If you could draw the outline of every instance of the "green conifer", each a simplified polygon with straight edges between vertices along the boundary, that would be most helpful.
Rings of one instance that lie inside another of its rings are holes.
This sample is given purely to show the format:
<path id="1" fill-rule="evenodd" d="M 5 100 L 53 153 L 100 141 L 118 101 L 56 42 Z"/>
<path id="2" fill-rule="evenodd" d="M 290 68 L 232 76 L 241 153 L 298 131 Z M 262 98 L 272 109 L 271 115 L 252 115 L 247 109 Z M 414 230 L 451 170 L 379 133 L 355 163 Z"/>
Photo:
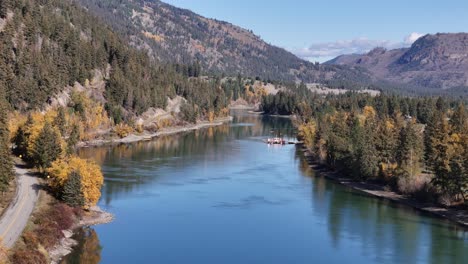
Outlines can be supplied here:
<path id="1" fill-rule="evenodd" d="M 69 205 L 73 207 L 81 207 L 83 206 L 85 202 L 84 197 L 82 190 L 81 176 L 79 172 L 76 171 L 72 171 L 68 177 L 63 187 L 62 196 L 62 200 Z"/>
<path id="2" fill-rule="evenodd" d="M 53 161 L 54 161 L 60 156 L 61 152 L 60 138 L 59 134 L 55 131 L 49 122 L 46 122 L 37 139 L 34 145 L 33 154 L 33 160 L 35 165 L 39 168 L 44 169 L 50 167 Z"/>

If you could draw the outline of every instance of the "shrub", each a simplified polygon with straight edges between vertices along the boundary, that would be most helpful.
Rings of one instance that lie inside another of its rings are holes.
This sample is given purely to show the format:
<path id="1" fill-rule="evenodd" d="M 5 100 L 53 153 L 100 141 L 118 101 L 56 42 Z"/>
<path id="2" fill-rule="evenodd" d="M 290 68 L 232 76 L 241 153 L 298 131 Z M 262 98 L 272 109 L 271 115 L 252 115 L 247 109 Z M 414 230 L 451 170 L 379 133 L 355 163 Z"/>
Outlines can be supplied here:
<path id="1" fill-rule="evenodd" d="M 33 249 L 21 249 L 23 250 L 18 250 L 12 255 L 10 259 L 12 263 L 19 264 L 38 264 L 47 263 L 47 261 L 44 255 L 37 250 Z"/>
<path id="2" fill-rule="evenodd" d="M 73 209 L 69 206 L 61 203 L 56 205 L 51 209 L 50 216 L 50 218 L 54 220 L 57 224 L 58 228 L 61 230 L 65 230 L 71 228 L 73 224 L 74 220 L 74 213 Z"/>
<path id="3" fill-rule="evenodd" d="M 114 129 L 114 132 L 121 138 L 127 137 L 129 134 L 133 132 L 133 128 L 126 124 L 121 123 L 121 124 L 116 125 Z"/>
<path id="4" fill-rule="evenodd" d="M 52 221 L 48 221 L 41 223 L 36 230 L 40 244 L 44 246 L 47 250 L 53 247 L 63 236 L 63 234 L 57 223 Z"/>
<path id="5" fill-rule="evenodd" d="M 38 240 L 37 234 L 36 234 L 32 232 L 28 231 L 29 232 L 25 232 L 22 236 L 22 238 L 27 247 L 32 248 L 36 248 L 39 243 L 39 238 Z"/>
<path id="6" fill-rule="evenodd" d="M 421 175 L 410 177 L 408 173 L 404 173 L 399 175 L 397 182 L 398 189 L 401 193 L 406 194 L 414 194 L 421 191 L 429 185 L 431 181 L 431 179 L 429 176 Z"/>

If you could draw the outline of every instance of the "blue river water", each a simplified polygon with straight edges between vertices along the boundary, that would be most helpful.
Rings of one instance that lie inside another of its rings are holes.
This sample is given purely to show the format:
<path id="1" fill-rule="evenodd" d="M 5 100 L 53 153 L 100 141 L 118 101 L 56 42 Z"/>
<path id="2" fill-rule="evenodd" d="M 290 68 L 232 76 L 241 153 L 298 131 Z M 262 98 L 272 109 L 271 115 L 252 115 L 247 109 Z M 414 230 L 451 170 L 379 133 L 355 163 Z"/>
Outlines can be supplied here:
<path id="1" fill-rule="evenodd" d="M 242 112 L 236 113 L 233 123 L 220 126 L 128 145 L 82 149 L 80 155 L 97 161 L 103 168 L 105 183 L 99 205 L 115 215 L 115 221 L 109 224 L 84 229 L 76 236 L 80 243 L 74 252 L 64 259 L 63 263 L 439 263 L 468 263 L 468 232 L 450 222 L 419 213 L 411 208 L 364 195 L 316 175 L 308 166 L 301 152 L 293 145 L 269 146 L 263 142 L 266 138 L 278 135 L 294 138 L 291 120 L 279 117 L 263 117 Z"/>

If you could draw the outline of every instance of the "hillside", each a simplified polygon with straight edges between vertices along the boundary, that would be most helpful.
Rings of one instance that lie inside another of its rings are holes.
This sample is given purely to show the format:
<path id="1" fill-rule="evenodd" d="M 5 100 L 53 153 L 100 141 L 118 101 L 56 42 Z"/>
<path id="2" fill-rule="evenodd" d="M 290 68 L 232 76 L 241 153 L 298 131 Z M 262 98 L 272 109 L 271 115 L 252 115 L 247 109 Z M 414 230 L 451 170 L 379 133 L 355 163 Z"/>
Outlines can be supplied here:
<path id="1" fill-rule="evenodd" d="M 369 70 L 375 78 L 382 79 L 390 82 L 420 87 L 432 88 L 457 91 L 466 93 L 468 89 L 468 34 L 464 33 L 452 34 L 446 33 L 444 34 L 426 35 L 417 40 L 410 48 L 397 49 L 393 50 L 386 50 L 382 48 L 377 48 L 366 54 L 360 55 L 353 54 L 340 56 L 326 63 L 336 65 L 360 66 Z"/>
<path id="2" fill-rule="evenodd" d="M 188 10 L 180 9 L 156 0 L 151 1 L 135 0 L 112 1 L 108 0 L 75 0 L 82 4 L 85 8 L 103 20 L 115 30 L 131 41 L 134 46 L 146 50 L 154 59 L 166 62 L 188 64 L 199 63 L 204 72 L 214 74 L 223 74 L 234 76 L 239 73 L 244 76 L 257 77 L 267 80 L 318 82 L 329 82 L 338 86 L 343 84 L 343 80 L 350 84 L 367 84 L 370 80 L 367 73 L 361 69 L 334 65 L 324 65 L 314 64 L 299 58 L 283 49 L 268 44 L 252 32 L 229 23 L 203 17 Z"/>
<path id="3" fill-rule="evenodd" d="M 82 111 L 87 105 L 65 105 L 72 101 L 69 97 L 75 87 L 86 90 L 88 95 L 104 107 L 116 124 L 123 120 L 130 120 L 133 116 L 141 114 L 150 108 L 165 108 L 169 97 L 183 96 L 191 107 L 196 106 L 197 111 L 190 111 L 202 119 L 210 112 L 219 113 L 226 105 L 224 92 L 217 84 L 192 78 L 178 72 L 176 67 L 159 63 L 149 58 L 146 53 L 131 46 L 127 40 L 116 34 L 106 25 L 70 0 L 44 0 L 40 1 L 24 0 L 20 1 L 6 0 L 0 2 L 0 89 L 6 91 L 6 97 L 12 108 L 23 111 L 43 109 L 55 101 L 57 96 L 61 97 L 60 101 L 63 106 L 70 106 Z"/>

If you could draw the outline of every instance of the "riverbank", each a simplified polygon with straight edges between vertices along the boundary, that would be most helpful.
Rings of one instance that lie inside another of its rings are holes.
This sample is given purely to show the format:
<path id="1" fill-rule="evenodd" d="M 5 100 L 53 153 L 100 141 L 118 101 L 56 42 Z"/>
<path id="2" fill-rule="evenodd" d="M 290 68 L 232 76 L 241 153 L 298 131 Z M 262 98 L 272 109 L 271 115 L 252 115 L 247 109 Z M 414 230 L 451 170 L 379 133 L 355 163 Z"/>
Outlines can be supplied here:
<path id="1" fill-rule="evenodd" d="M 77 145 L 78 148 L 87 147 L 93 147 L 105 145 L 124 144 L 132 143 L 142 141 L 148 141 L 154 138 L 162 136 L 176 134 L 204 128 L 218 126 L 228 122 L 232 121 L 233 117 L 229 116 L 224 118 L 218 118 L 212 122 L 204 121 L 194 124 L 188 124 L 190 125 L 172 127 L 164 128 L 159 131 L 154 133 L 150 133 L 146 131 L 140 134 L 130 134 L 129 136 L 122 138 L 100 139 L 79 142 Z"/>
<path id="2" fill-rule="evenodd" d="M 391 191 L 387 190 L 384 185 L 380 185 L 372 183 L 355 181 L 351 179 L 343 177 L 341 174 L 325 169 L 320 169 L 321 165 L 317 164 L 308 150 L 304 148 L 302 149 L 310 167 L 320 175 L 365 194 L 376 197 L 380 199 L 384 199 L 411 207 L 420 211 L 431 215 L 449 220 L 468 229 L 468 211 L 460 209 L 442 207 L 439 205 L 432 203 L 426 203 L 420 202 L 411 197 Z"/>
<path id="3" fill-rule="evenodd" d="M 50 263 L 55 264 L 59 263 L 62 258 L 71 253 L 73 249 L 79 242 L 72 238 L 77 229 L 101 224 L 106 224 L 112 222 L 114 219 L 114 215 L 104 211 L 98 206 L 95 206 L 85 213 L 80 221 L 67 230 L 62 230 L 64 237 L 49 251 Z"/>
<path id="4" fill-rule="evenodd" d="M 88 211 L 78 223 L 69 229 L 65 230 L 61 230 L 64 236 L 49 252 L 48 251 L 51 263 L 55 264 L 60 262 L 60 260 L 72 252 L 74 247 L 79 243 L 73 238 L 74 232 L 80 228 L 109 223 L 114 220 L 114 215 L 104 211 L 96 205 Z M 218 126 L 231 121 L 234 119 L 230 116 L 225 118 L 219 118 L 212 122 L 201 122 L 184 126 L 172 127 L 165 128 L 155 133 L 151 133 L 145 132 L 141 134 L 132 134 L 123 138 L 92 140 L 93 141 L 82 142 L 78 143 L 77 147 L 92 147 L 105 145 L 124 144 L 151 140 L 157 137 L 168 135 L 176 134 L 208 127 Z"/>

